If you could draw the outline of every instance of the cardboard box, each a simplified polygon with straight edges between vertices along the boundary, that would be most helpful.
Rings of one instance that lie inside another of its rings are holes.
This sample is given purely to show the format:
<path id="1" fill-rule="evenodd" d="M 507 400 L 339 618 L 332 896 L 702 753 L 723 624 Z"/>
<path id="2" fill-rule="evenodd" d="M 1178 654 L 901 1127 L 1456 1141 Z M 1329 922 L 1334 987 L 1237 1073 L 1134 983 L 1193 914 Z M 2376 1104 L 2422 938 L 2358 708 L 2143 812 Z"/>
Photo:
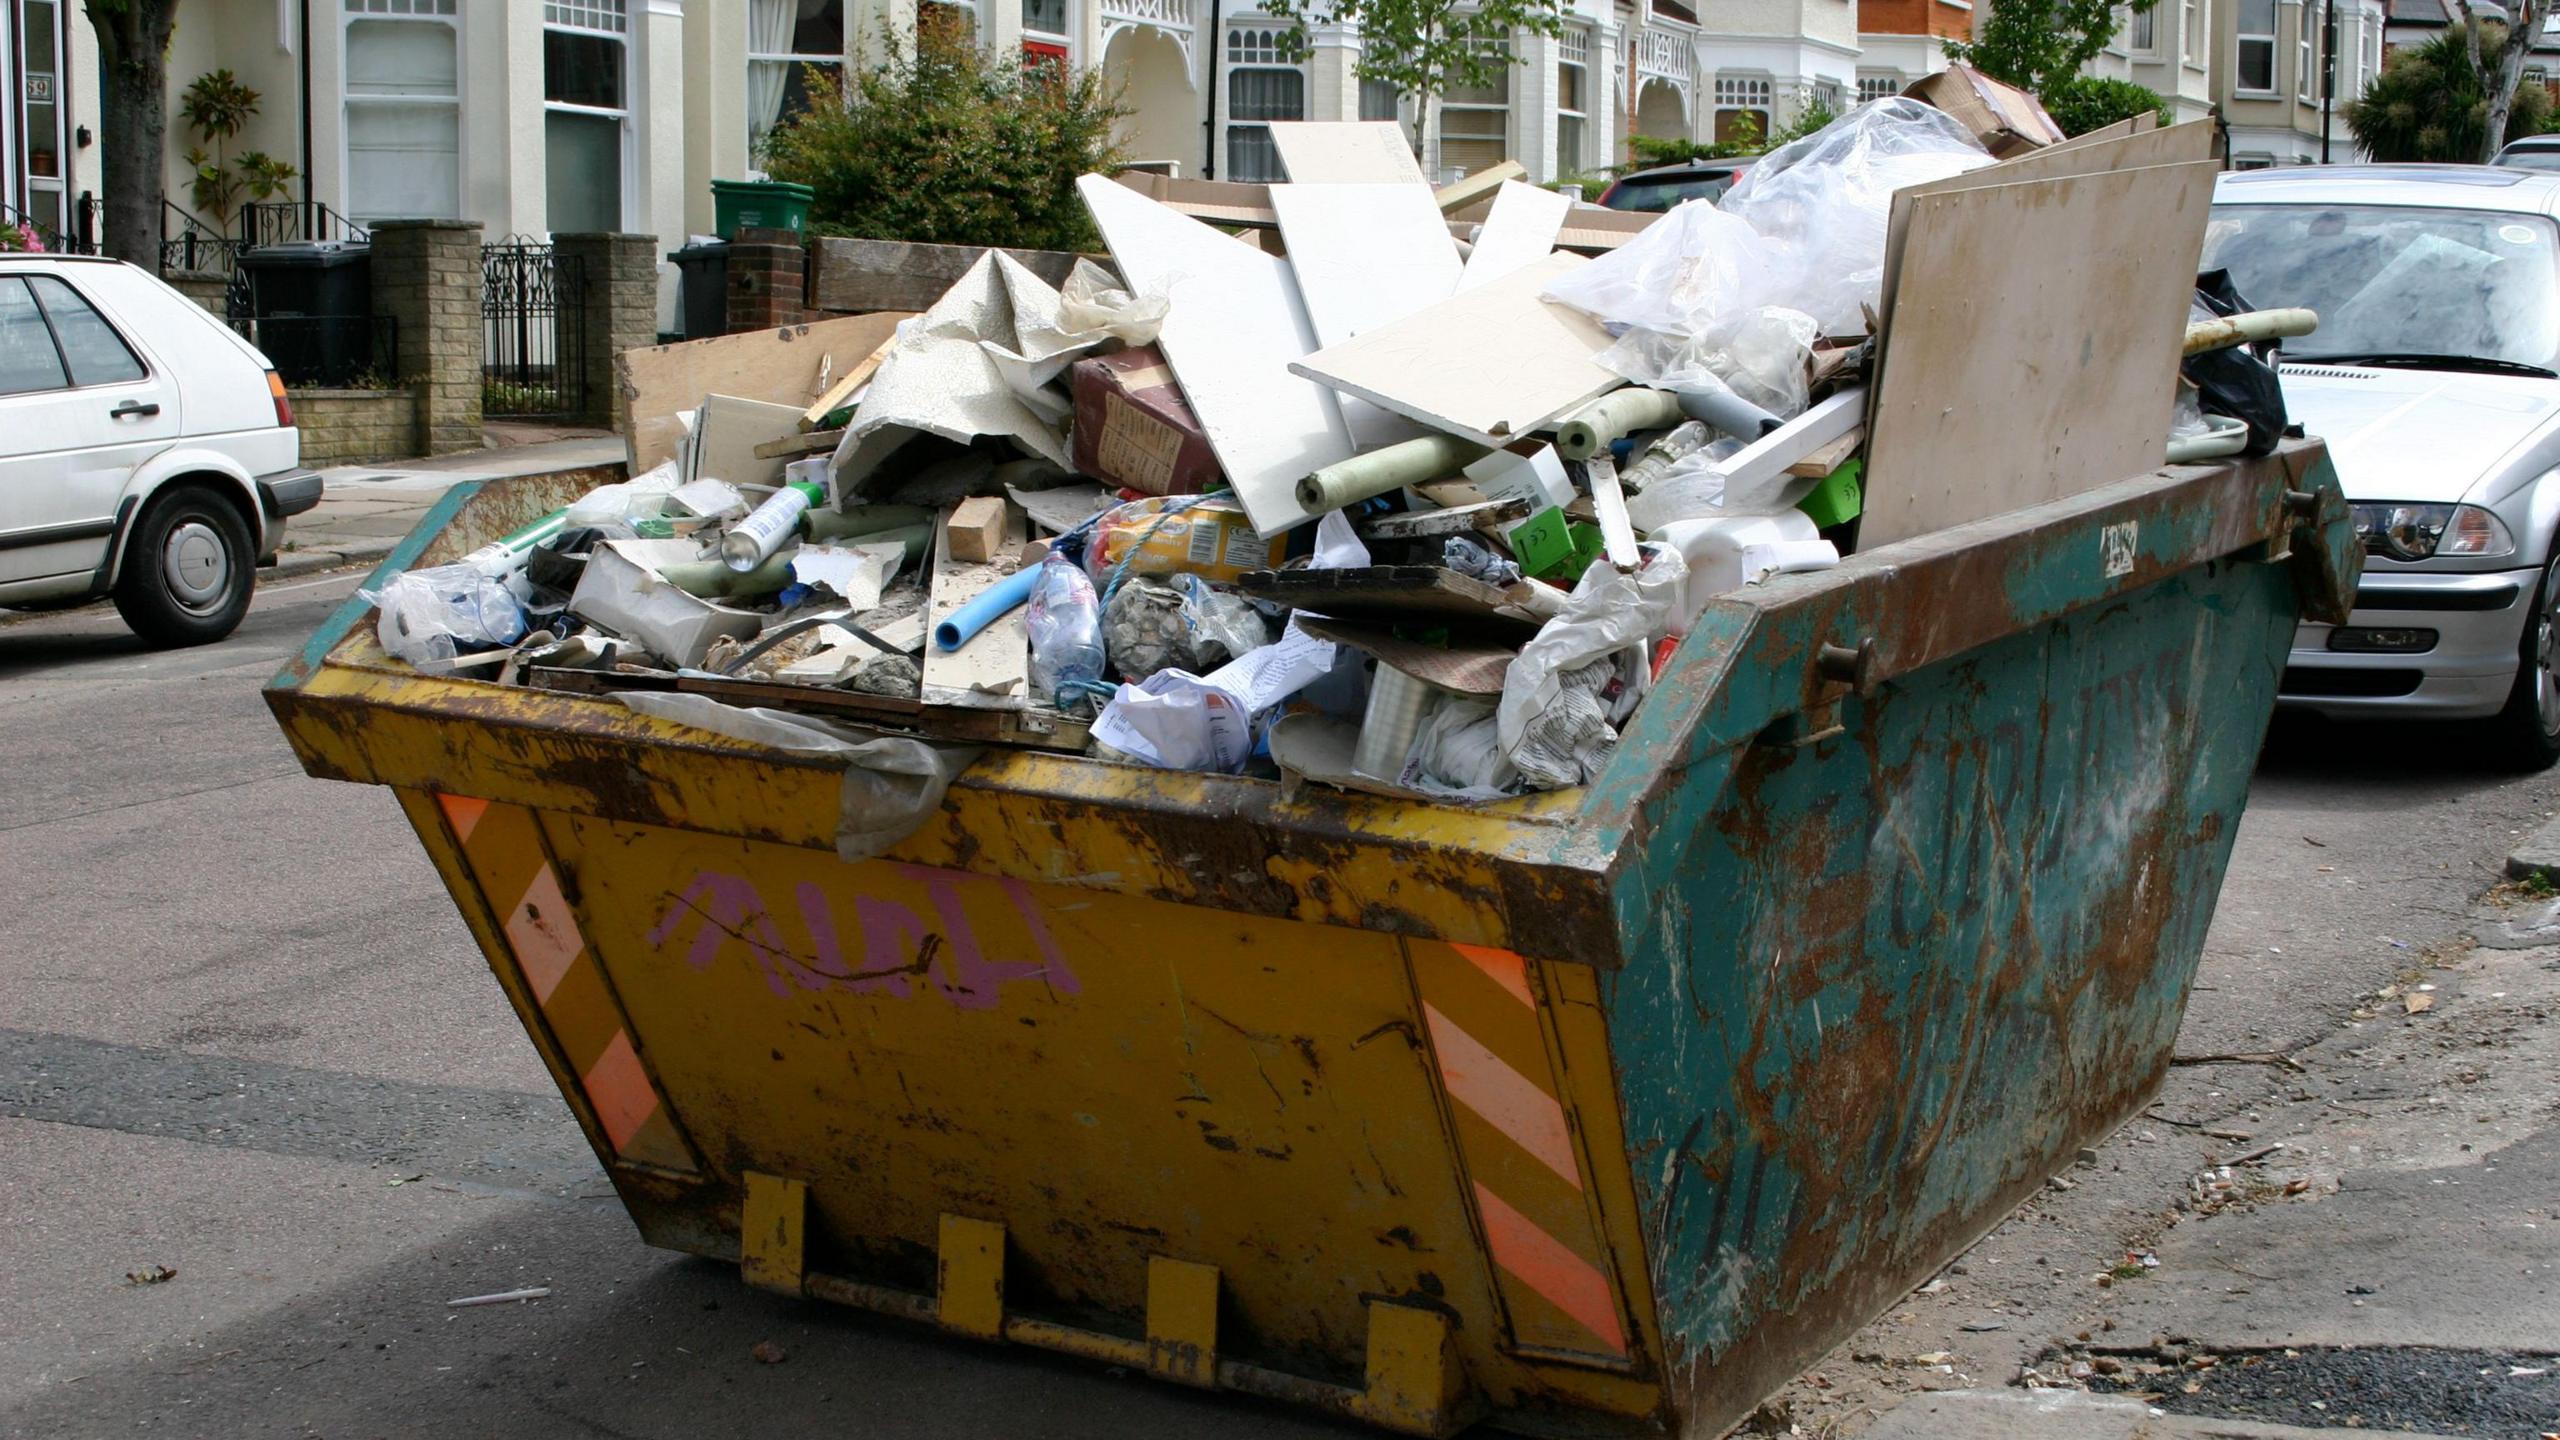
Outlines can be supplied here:
<path id="1" fill-rule="evenodd" d="M 1149 495 L 1197 494 L 1223 475 L 1205 433 L 1157 348 L 1145 345 L 1076 362 L 1070 371 L 1074 407 L 1072 444 L 1075 467 L 1084 474 Z"/>
<path id="2" fill-rule="evenodd" d="M 1945 71 L 1924 77 L 1907 87 L 1902 93 L 1948 113 L 1966 126 L 1995 158 L 2004 159 L 2060 142 L 2066 137 L 2035 96 L 1964 65 L 1952 65 Z"/>

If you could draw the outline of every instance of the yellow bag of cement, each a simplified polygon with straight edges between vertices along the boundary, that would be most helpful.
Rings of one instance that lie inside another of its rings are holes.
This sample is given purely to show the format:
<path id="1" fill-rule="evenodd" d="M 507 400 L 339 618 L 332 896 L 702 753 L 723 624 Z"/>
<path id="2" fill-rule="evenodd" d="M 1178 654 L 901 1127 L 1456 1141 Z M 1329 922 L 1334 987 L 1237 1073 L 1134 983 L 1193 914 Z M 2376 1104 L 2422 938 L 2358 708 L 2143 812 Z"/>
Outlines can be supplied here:
<path id="1" fill-rule="evenodd" d="M 1086 552 L 1087 572 L 1098 588 L 1108 585 L 1126 559 L 1128 575 L 1193 574 L 1217 583 L 1231 583 L 1246 572 L 1278 568 L 1286 557 L 1288 536 L 1261 540 L 1240 505 L 1227 495 L 1150 497 L 1120 505 L 1102 516 Z"/>

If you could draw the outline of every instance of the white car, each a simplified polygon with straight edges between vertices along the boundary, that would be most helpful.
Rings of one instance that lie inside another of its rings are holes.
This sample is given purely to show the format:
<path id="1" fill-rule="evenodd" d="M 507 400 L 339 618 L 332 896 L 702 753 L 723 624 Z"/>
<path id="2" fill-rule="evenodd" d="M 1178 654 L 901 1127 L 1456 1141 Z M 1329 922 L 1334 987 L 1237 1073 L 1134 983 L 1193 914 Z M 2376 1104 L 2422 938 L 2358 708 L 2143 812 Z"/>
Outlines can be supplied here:
<path id="1" fill-rule="evenodd" d="M 2529 769 L 2560 761 L 2560 557 L 2553 542 L 2560 527 L 2560 174 L 2470 166 L 2335 166 L 2241 172 L 2218 181 L 2204 265 L 2229 269 L 2238 292 L 2253 307 L 2307 306 L 2320 314 L 2318 333 L 2286 344 L 2279 370 L 2290 417 L 2326 441 L 2368 553 L 2354 611 L 2345 626 L 2301 625 L 2280 684 L 2280 703 L 2336 717 L 2483 721 L 2496 754 Z"/>
<path id="2" fill-rule="evenodd" d="M 236 627 L 248 608 L 257 565 L 277 554 L 287 518 L 319 500 L 322 477 L 299 467 L 299 437 L 281 381 L 258 350 L 198 305 L 140 269 L 117 261 L 64 255 L 0 254 L 0 607 L 53 608 L 111 596 L 128 626 L 155 645 L 188 645 L 220 640 Z"/>

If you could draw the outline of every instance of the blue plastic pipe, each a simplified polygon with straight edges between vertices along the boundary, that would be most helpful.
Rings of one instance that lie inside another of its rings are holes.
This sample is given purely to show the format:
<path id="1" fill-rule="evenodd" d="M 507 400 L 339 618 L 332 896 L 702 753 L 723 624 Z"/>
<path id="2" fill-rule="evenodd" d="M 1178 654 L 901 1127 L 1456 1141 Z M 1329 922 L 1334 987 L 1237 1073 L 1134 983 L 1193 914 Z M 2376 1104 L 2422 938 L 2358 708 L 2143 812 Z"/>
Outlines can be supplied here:
<path id="1" fill-rule="evenodd" d="M 935 627 L 933 638 L 937 647 L 944 652 L 957 651 L 988 625 L 1026 603 L 1035 585 L 1038 566 L 1026 565 L 1014 574 L 971 599 Z"/>

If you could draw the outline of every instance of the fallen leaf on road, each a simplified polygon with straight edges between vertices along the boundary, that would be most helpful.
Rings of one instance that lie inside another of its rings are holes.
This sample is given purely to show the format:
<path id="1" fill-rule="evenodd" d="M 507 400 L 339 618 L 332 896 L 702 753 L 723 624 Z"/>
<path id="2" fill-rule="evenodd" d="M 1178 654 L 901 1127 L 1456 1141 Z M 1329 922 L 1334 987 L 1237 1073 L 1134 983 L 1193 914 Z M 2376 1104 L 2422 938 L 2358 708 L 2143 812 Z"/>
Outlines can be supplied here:
<path id="1" fill-rule="evenodd" d="M 139 1286 L 160 1284 L 174 1278 L 178 1272 L 174 1267 L 154 1264 L 145 1268 L 127 1272 L 126 1283 Z"/>
<path id="2" fill-rule="evenodd" d="M 388 1180 L 388 1187 L 396 1187 L 406 1184 L 424 1180 L 426 1175 L 423 1172 L 404 1176 L 396 1176 Z"/>
<path id="3" fill-rule="evenodd" d="M 783 1363 L 786 1358 L 786 1352 L 782 1346 L 770 1340 L 758 1341 L 751 1349 L 751 1356 L 760 1363 L 770 1365 Z"/>
<path id="4" fill-rule="evenodd" d="M 2414 1015 L 2431 1009 L 2435 1001 L 2433 994 L 2413 993 L 2405 996 L 2403 1001 L 2406 1013 Z"/>
<path id="5" fill-rule="evenodd" d="M 1940 1350 L 1921 1353 L 1912 1357 L 1911 1363 L 1920 1366 L 1932 1366 L 1950 1364 L 1955 1357 L 1952 1352 Z"/>
<path id="6" fill-rule="evenodd" d="M 1992 1320 L 1962 1323 L 1960 1330 L 1975 1333 L 1986 1333 L 2005 1329 L 2005 1321 Z"/>

